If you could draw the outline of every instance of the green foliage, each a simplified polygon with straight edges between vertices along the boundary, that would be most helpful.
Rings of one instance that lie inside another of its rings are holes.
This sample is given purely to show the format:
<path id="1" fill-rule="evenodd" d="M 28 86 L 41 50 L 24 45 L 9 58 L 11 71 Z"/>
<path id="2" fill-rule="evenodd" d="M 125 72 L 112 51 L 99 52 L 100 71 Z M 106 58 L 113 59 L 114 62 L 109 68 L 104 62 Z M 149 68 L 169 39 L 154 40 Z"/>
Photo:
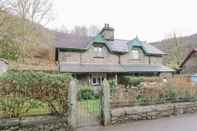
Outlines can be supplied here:
<path id="1" fill-rule="evenodd" d="M 3 58 L 10 60 L 17 60 L 19 58 L 20 52 L 19 46 L 17 44 L 13 43 L 11 39 L 6 38 L 2 40 L 0 40 L 0 57 Z"/>
<path id="2" fill-rule="evenodd" d="M 136 77 L 126 76 L 122 76 L 121 78 L 120 76 L 120 80 L 119 83 L 125 85 L 126 88 L 131 88 L 132 86 L 136 87 L 140 85 L 140 83 L 144 81 L 143 77 Z"/>
<path id="3" fill-rule="evenodd" d="M 57 114 L 67 112 L 67 100 L 69 81 L 71 80 L 71 76 L 67 74 L 52 74 L 40 72 L 26 71 L 18 71 L 20 72 L 9 71 L 9 72 L 5 74 L 0 77 L 0 98 L 2 98 L 0 102 L 0 111 L 4 113 L 4 114 L 8 114 L 8 117 L 20 117 L 29 112 L 30 109 L 38 108 L 37 107 L 42 105 L 42 103 L 47 103 L 48 107 L 49 108 L 51 113 L 55 113 Z"/>
<path id="4" fill-rule="evenodd" d="M 176 99 L 178 95 L 176 88 L 169 88 L 167 91 L 167 96 L 165 97 L 172 99 Z"/>
<path id="5" fill-rule="evenodd" d="M 86 88 L 81 88 L 80 91 L 80 100 L 89 100 L 94 99 L 94 92 L 92 88 L 90 87 L 84 87 Z"/>
<path id="6" fill-rule="evenodd" d="M 138 104 L 140 105 L 144 105 L 146 101 L 146 98 L 145 97 L 140 95 L 140 97 L 139 95 L 136 99 Z"/>
<path id="7" fill-rule="evenodd" d="M 19 97 L 18 98 L 14 97 L 15 98 L 4 98 L 0 100 L 0 108 L 2 112 L 3 110 L 3 116 L 8 117 L 18 117 L 22 115 L 22 114 L 29 113 L 27 112 L 31 109 L 35 109 L 43 106 L 43 102 L 42 104 L 40 101 L 29 98 L 25 98 Z"/>
<path id="8" fill-rule="evenodd" d="M 117 88 L 117 84 L 116 80 L 113 80 L 109 81 L 109 83 L 110 87 L 114 89 Z"/>
<path id="9" fill-rule="evenodd" d="M 114 93 L 116 91 L 118 84 L 117 86 L 117 81 L 115 80 L 111 80 L 110 82 L 109 80 L 110 90 L 111 88 L 111 93 Z"/>
<path id="10" fill-rule="evenodd" d="M 81 87 L 79 94 L 80 92 L 80 100 L 88 100 L 95 99 L 96 96 L 92 88 L 93 87 L 87 86 L 83 86 L 85 87 Z"/>

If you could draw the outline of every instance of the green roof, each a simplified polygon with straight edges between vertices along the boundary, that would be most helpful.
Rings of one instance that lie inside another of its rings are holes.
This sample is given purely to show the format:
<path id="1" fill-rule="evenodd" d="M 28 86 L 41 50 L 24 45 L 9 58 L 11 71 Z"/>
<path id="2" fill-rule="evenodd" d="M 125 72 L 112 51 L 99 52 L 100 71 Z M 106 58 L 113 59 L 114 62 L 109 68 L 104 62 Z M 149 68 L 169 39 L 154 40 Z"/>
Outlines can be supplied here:
<path id="1" fill-rule="evenodd" d="M 136 37 L 136 38 L 128 42 L 128 44 L 130 48 L 135 47 L 142 47 L 143 49 L 143 43 L 140 41 L 138 37 Z"/>
<path id="2" fill-rule="evenodd" d="M 106 40 L 101 36 L 103 35 L 98 34 L 94 39 L 94 43 L 106 43 Z"/>
<path id="3" fill-rule="evenodd" d="M 142 41 L 141 42 L 137 36 L 136 38 L 132 40 L 127 43 L 129 47 L 129 49 L 136 48 L 134 47 L 141 48 L 147 55 L 158 54 L 166 54 L 164 53 L 158 49 L 149 44 Z"/>

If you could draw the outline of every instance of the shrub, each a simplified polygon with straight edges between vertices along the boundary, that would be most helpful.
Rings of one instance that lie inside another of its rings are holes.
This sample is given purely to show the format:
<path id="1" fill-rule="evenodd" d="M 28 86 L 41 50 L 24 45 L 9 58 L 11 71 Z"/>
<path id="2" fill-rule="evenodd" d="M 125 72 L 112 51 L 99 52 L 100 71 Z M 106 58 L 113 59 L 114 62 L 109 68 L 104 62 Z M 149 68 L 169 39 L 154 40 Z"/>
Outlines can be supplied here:
<path id="1" fill-rule="evenodd" d="M 96 97 L 96 96 L 92 88 L 88 86 L 83 86 L 85 87 L 81 87 L 79 94 L 80 92 L 79 96 L 80 94 L 80 100 L 89 100 L 97 98 Z"/>
<path id="2" fill-rule="evenodd" d="M 120 76 L 120 80 L 119 83 L 122 84 L 127 88 L 131 88 L 133 85 L 135 87 L 140 85 L 140 83 L 144 81 L 143 77 L 136 77 L 126 76 L 122 76 L 121 78 Z"/>
<path id="3" fill-rule="evenodd" d="M 21 71 L 13 72 L 15 71 L 10 71 L 0 77 L 0 95 L 1 99 L 0 104 L 0 112 L 1 110 L 4 114 L 8 114 L 10 118 L 11 117 L 21 117 L 25 113 L 29 112 L 30 109 L 35 108 L 40 104 L 38 103 L 47 103 L 49 109 L 51 113 L 58 113 L 58 114 L 67 112 L 67 97 L 69 81 L 73 78 L 68 74 L 52 74 L 41 72 L 25 71 Z"/>
<path id="4" fill-rule="evenodd" d="M 10 41 L 6 38 L 7 39 L 0 40 L 0 57 L 3 58 L 10 60 L 17 60 L 19 58 L 20 54 L 19 50 L 20 52 L 20 50 L 17 44 L 16 44 L 11 41 Z"/>
<path id="5" fill-rule="evenodd" d="M 109 80 L 110 89 L 112 94 L 114 94 L 116 90 L 118 85 L 117 86 L 117 81 L 115 80 L 111 80 L 110 82 Z"/>
<path id="6" fill-rule="evenodd" d="M 177 96 L 177 90 L 174 88 L 169 88 L 167 91 L 167 98 L 175 99 Z"/>
<path id="7" fill-rule="evenodd" d="M 136 101 L 137 99 L 137 103 L 140 105 L 142 105 L 146 104 L 146 98 L 145 97 L 140 95 L 141 96 L 137 96 Z"/>
<path id="8" fill-rule="evenodd" d="M 0 100 L 0 108 L 3 113 L 4 113 L 3 116 L 8 117 L 17 117 L 21 116 L 21 115 L 26 113 L 31 109 L 35 109 L 41 107 L 43 107 L 42 103 L 40 101 L 31 99 L 30 98 L 26 98 L 18 97 L 19 98 L 13 97 L 15 98 L 4 98 Z"/>

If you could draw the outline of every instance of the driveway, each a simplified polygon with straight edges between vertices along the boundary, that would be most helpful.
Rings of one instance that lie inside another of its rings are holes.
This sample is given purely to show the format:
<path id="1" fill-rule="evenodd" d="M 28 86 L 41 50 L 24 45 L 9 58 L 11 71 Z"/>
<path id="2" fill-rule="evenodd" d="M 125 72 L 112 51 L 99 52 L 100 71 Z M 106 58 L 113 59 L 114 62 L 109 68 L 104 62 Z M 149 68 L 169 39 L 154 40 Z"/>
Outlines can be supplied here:
<path id="1" fill-rule="evenodd" d="M 80 129 L 77 130 L 80 131 L 197 131 L 197 114 L 186 114 L 188 115 L 176 116 L 178 117 L 163 118 L 155 120 L 149 120 L 143 121 L 131 122 L 124 124 L 122 124 L 110 127 L 105 127 L 107 128 L 101 127 L 92 127 Z"/>

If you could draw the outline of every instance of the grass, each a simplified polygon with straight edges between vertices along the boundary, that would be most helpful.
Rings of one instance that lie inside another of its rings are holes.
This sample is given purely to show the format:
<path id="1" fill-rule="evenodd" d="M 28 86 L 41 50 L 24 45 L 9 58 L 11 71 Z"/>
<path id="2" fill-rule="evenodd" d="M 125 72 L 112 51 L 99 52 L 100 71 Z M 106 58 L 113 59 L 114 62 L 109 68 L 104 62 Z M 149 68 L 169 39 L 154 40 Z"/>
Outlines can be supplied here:
<path id="1" fill-rule="evenodd" d="M 32 116 L 45 115 L 50 113 L 48 106 L 48 105 L 43 103 L 42 105 L 37 107 L 37 108 L 30 109 L 27 113 L 22 114 L 22 116 L 26 117 L 27 116 Z M 6 116 L 4 112 L 0 110 L 0 117 L 9 117 L 7 116 Z"/>
<path id="2" fill-rule="evenodd" d="M 94 100 L 86 100 L 80 101 L 80 107 L 88 111 L 88 113 L 98 113 L 98 115 L 101 111 L 101 104 L 100 99 L 96 99 Z"/>
<path id="3" fill-rule="evenodd" d="M 29 116 L 42 115 L 49 114 L 50 112 L 47 104 L 42 104 L 44 105 L 37 107 L 39 108 L 30 109 L 29 112 L 25 113 L 24 116 Z"/>
<path id="4" fill-rule="evenodd" d="M 80 101 L 80 106 L 81 110 L 84 110 L 88 112 L 86 113 L 100 114 L 101 110 L 101 104 L 100 99 L 96 99 L 92 100 L 86 100 Z M 35 108 L 31 109 L 26 113 L 21 116 L 30 116 L 45 115 L 50 113 L 50 111 L 47 104 L 43 104 Z M 0 117 L 7 117 L 1 110 L 0 112 Z"/>

